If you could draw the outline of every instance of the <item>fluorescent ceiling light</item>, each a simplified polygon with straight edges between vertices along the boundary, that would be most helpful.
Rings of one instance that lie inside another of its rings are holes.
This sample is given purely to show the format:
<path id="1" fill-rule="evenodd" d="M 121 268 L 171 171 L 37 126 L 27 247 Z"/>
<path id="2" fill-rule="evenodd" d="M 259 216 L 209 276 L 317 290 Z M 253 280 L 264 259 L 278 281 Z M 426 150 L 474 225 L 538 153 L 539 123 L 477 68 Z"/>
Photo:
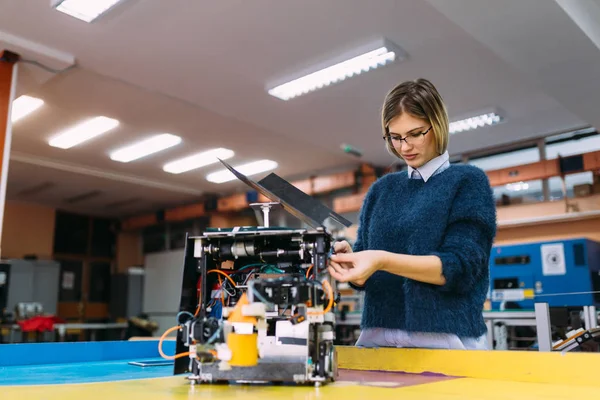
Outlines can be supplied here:
<path id="1" fill-rule="evenodd" d="M 275 162 L 270 160 L 262 160 L 253 162 L 235 167 L 234 168 L 241 173 L 248 176 L 275 169 L 279 165 Z M 220 171 L 212 173 L 207 176 L 207 180 L 214 183 L 222 183 L 233 180 L 237 178 L 232 172 L 226 169 Z"/>
<path id="2" fill-rule="evenodd" d="M 386 40 L 382 40 L 356 51 L 352 54 L 327 63 L 320 67 L 314 68 L 312 72 L 267 90 L 269 94 L 283 100 L 287 100 L 321 89 L 330 85 L 378 68 L 382 67 L 397 60 L 405 58 L 405 53 L 398 47 Z"/>
<path id="3" fill-rule="evenodd" d="M 166 133 L 164 134 L 159 134 L 133 144 L 114 151 L 109 155 L 112 160 L 126 163 L 170 148 L 179 144 L 183 140 L 178 136 Z"/>
<path id="4" fill-rule="evenodd" d="M 54 0 L 53 6 L 56 10 L 86 22 L 92 22 L 122 0 Z"/>
<path id="5" fill-rule="evenodd" d="M 12 105 L 11 118 L 12 123 L 16 122 L 30 114 L 39 108 L 44 104 L 43 100 L 24 95 L 22 95 L 13 101 Z"/>
<path id="6" fill-rule="evenodd" d="M 234 152 L 231 150 L 223 148 L 216 148 L 186 157 L 166 164 L 163 168 L 164 171 L 169 173 L 178 174 L 203 167 L 214 163 L 218 162 L 218 159 L 226 160 L 234 156 Z"/>
<path id="7" fill-rule="evenodd" d="M 486 126 L 490 126 L 495 125 L 499 123 L 503 120 L 501 116 L 494 112 L 483 114 L 469 118 L 449 123 L 449 133 L 452 134 L 475 129 L 480 128 Z"/>
<path id="8" fill-rule="evenodd" d="M 113 129 L 119 125 L 119 121 L 102 116 L 89 119 L 57 135 L 49 140 L 49 146 L 65 149 L 70 148 L 92 139 Z"/>

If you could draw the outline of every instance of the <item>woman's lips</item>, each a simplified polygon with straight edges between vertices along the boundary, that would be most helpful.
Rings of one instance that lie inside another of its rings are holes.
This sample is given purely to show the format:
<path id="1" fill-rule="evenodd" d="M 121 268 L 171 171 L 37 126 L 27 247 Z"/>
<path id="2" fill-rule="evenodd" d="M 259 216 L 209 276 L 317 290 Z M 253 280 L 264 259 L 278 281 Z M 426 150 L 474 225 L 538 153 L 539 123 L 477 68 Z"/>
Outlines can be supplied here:
<path id="1" fill-rule="evenodd" d="M 412 160 L 418 156 L 415 154 L 410 154 L 408 155 L 403 155 L 403 158 L 407 160 Z"/>

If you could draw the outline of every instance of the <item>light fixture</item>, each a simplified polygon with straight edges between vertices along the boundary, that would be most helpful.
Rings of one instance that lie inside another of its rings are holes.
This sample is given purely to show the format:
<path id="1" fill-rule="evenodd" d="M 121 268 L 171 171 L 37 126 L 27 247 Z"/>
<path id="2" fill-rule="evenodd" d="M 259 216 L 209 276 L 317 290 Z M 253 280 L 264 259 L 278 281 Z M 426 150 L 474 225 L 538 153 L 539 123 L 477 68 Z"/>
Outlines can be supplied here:
<path id="1" fill-rule="evenodd" d="M 14 123 L 25 117 L 33 112 L 39 108 L 44 104 L 44 101 L 40 99 L 24 95 L 23 95 L 15 99 L 12 103 L 11 119 L 12 123 Z"/>
<path id="2" fill-rule="evenodd" d="M 379 68 L 396 61 L 406 58 L 406 54 L 402 49 L 385 39 L 378 41 L 354 50 L 354 51 L 314 67 L 308 73 L 304 73 L 294 79 L 290 79 L 283 83 L 267 90 L 269 94 L 285 101 L 317 90 L 372 70 Z"/>
<path id="3" fill-rule="evenodd" d="M 82 122 L 53 137 L 49 141 L 50 146 L 64 149 L 68 149 L 101 135 L 113 129 L 119 125 L 119 121 L 114 119 L 102 116 L 95 117 Z"/>
<path id="4" fill-rule="evenodd" d="M 165 133 L 153 136 L 149 138 L 130 145 L 119 149 L 111 153 L 110 157 L 112 160 L 126 163 L 167 149 L 177 145 L 182 141 L 181 137 L 171 134 Z"/>
<path id="5" fill-rule="evenodd" d="M 465 131 L 467 131 L 479 128 L 486 126 L 490 126 L 495 125 L 503 121 L 502 117 L 498 113 L 494 112 L 490 112 L 452 122 L 449 125 L 449 133 L 453 134 Z"/>
<path id="6" fill-rule="evenodd" d="M 218 159 L 226 160 L 234 156 L 234 152 L 231 150 L 223 148 L 216 148 L 189 156 L 166 164 L 163 168 L 164 171 L 174 174 L 178 174 L 203 167 L 214 163 L 218 162 Z"/>
<path id="7" fill-rule="evenodd" d="M 524 191 L 528 189 L 529 189 L 529 184 L 525 182 L 521 181 L 520 182 L 510 183 L 505 185 L 505 186 L 507 190 L 516 192 L 520 191 Z"/>
<path id="8" fill-rule="evenodd" d="M 260 173 L 275 169 L 278 165 L 275 161 L 269 160 L 260 160 L 258 161 L 252 162 L 234 167 L 234 169 L 247 176 L 249 176 Z M 214 183 L 222 183 L 237 179 L 235 175 L 230 171 L 228 169 L 224 169 L 207 175 L 207 180 Z"/>
<path id="9" fill-rule="evenodd" d="M 113 7 L 122 0 L 52 0 L 52 7 L 59 11 L 88 23 L 92 22 Z"/>

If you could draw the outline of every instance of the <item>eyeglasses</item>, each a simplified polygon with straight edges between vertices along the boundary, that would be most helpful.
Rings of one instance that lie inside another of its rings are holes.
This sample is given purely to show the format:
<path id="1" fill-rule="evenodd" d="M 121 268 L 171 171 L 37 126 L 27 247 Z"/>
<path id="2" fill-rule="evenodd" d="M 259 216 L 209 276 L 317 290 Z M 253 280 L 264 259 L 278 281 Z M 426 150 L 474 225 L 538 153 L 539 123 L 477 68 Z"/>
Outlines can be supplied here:
<path id="1" fill-rule="evenodd" d="M 403 141 L 404 142 L 410 145 L 418 145 L 422 143 L 426 134 L 432 129 L 431 125 L 426 131 L 412 134 L 407 136 L 403 138 L 399 135 L 393 135 L 387 134 L 383 136 L 383 139 L 391 142 L 399 145 L 397 146 L 401 146 Z"/>

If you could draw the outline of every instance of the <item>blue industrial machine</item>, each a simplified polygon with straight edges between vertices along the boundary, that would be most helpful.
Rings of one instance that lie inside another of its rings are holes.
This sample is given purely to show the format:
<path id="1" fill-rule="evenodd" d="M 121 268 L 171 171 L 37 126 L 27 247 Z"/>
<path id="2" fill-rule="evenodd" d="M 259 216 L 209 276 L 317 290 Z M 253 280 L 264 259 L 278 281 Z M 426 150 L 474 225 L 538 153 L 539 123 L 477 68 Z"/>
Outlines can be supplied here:
<path id="1" fill-rule="evenodd" d="M 551 307 L 578 307 L 594 305 L 600 305 L 600 243 L 584 238 L 565 240 L 494 246 L 490 259 L 490 298 L 493 310 L 514 308 L 532 310 L 535 302 L 546 302 Z"/>

